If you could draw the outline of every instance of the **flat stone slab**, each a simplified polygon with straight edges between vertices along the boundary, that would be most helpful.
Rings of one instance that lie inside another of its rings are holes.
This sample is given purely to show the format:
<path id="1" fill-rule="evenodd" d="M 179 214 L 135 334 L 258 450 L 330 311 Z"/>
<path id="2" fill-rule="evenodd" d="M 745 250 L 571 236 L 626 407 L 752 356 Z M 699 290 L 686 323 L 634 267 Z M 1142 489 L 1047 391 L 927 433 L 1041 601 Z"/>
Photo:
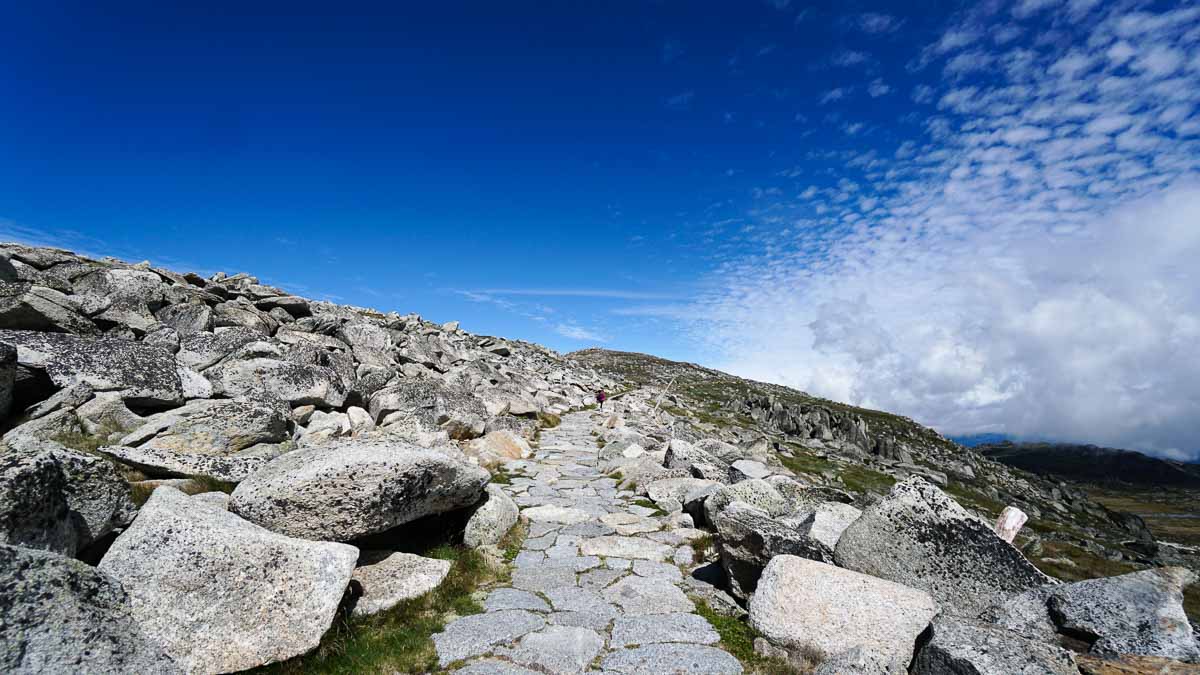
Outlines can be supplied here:
<path id="1" fill-rule="evenodd" d="M 360 553 L 359 565 L 352 574 L 352 579 L 359 582 L 363 593 L 352 611 L 354 616 L 365 616 L 389 609 L 405 600 L 418 597 L 436 588 L 447 576 L 451 567 L 450 561 L 428 558 L 401 552 L 372 551 Z"/>
<path id="2" fill-rule="evenodd" d="M 536 614 L 521 610 L 506 610 L 463 617 L 449 624 L 444 631 L 433 636 L 440 666 L 444 667 L 455 661 L 485 654 L 498 644 L 513 641 L 530 632 L 540 629 L 545 626 L 545 619 Z"/>
<path id="3" fill-rule="evenodd" d="M 633 563 L 632 570 L 634 574 L 644 577 L 653 577 L 664 578 L 673 581 L 682 581 L 682 574 L 678 567 L 671 564 L 645 560 L 638 560 Z"/>
<path id="4" fill-rule="evenodd" d="M 554 568 L 562 568 L 569 569 L 575 572 L 583 572 L 600 566 L 601 562 L 600 558 L 593 556 L 574 556 L 568 557 L 547 558 L 541 569 Z"/>
<path id="5" fill-rule="evenodd" d="M 694 612 L 695 606 L 680 589 L 666 579 L 629 576 L 606 588 L 601 595 L 608 601 L 617 605 L 628 615 L 665 614 L 679 612 Z"/>
<path id="6" fill-rule="evenodd" d="M 527 538 L 522 547 L 526 550 L 539 551 L 544 551 L 554 546 L 558 534 L 553 532 L 544 536 L 535 538 Z"/>
<path id="7" fill-rule="evenodd" d="M 528 634 L 515 649 L 505 650 L 504 654 L 517 663 L 528 666 L 544 673 L 567 674 L 583 672 L 604 647 L 604 640 L 596 631 L 586 628 L 570 626 L 554 625 L 535 633 Z"/>
<path id="8" fill-rule="evenodd" d="M 564 612 L 555 612 L 548 615 L 549 624 L 588 628 L 596 630 L 606 630 L 613 620 L 612 613 L 580 611 L 568 611 Z"/>
<path id="9" fill-rule="evenodd" d="M 581 588 L 564 588 L 550 591 L 546 595 L 555 611 L 583 611 L 609 615 L 611 617 L 617 614 L 616 607 L 610 603 L 598 592 Z"/>
<path id="10" fill-rule="evenodd" d="M 453 672 L 457 675 L 542 675 L 541 673 L 504 661 L 492 659 L 473 662 Z"/>
<path id="11" fill-rule="evenodd" d="M 553 568 L 520 568 L 513 571 L 512 580 L 513 586 L 519 589 L 534 592 L 547 592 L 558 588 L 576 586 L 576 574 L 573 569 L 561 567 Z"/>
<path id="12" fill-rule="evenodd" d="M 484 602 L 485 609 L 490 612 L 505 610 L 527 610 L 541 612 L 548 612 L 552 609 L 547 602 L 533 593 L 513 588 L 499 588 L 490 593 Z"/>
<path id="13" fill-rule="evenodd" d="M 613 536 L 603 536 L 590 539 L 586 539 L 580 542 L 580 552 L 584 555 L 594 555 L 604 557 L 616 557 L 620 558 L 662 561 L 669 557 L 673 552 L 673 547 L 646 539 L 635 537 Z"/>
<path id="14" fill-rule="evenodd" d="M 613 569 L 594 569 L 580 575 L 578 579 L 579 584 L 582 588 L 594 590 L 599 590 L 610 585 L 618 579 L 625 575 L 624 571 Z"/>
<path id="15" fill-rule="evenodd" d="M 592 521 L 577 524 L 562 528 L 562 534 L 576 535 L 584 537 L 596 537 L 614 534 L 615 530 L 611 527 L 599 522 Z"/>
<path id="16" fill-rule="evenodd" d="M 513 565 L 518 568 L 533 568 L 538 567 L 544 564 L 546 557 L 544 553 L 539 551 L 530 551 L 526 550 L 520 552 L 513 561 Z"/>
<path id="17" fill-rule="evenodd" d="M 570 525 L 582 523 L 593 519 L 593 516 L 586 511 L 580 509 L 550 505 L 543 505 L 525 509 L 521 513 L 532 521 L 550 523 Z"/>
<path id="18" fill-rule="evenodd" d="M 715 644 L 720 640 L 719 636 L 706 619 L 698 615 L 686 613 L 625 617 L 620 617 L 614 622 L 610 644 L 613 648 L 656 643 L 676 643 Z"/>
<path id="19" fill-rule="evenodd" d="M 614 652 L 603 659 L 601 666 L 605 671 L 624 674 L 667 673 L 674 675 L 736 675 L 742 673 L 743 669 L 735 657 L 719 649 L 701 645 L 679 644 L 654 644 L 637 648 Z"/>
<path id="20" fill-rule="evenodd" d="M 661 529 L 661 523 L 652 519 L 628 513 L 622 513 L 618 512 L 605 515 L 600 518 L 601 522 L 613 528 L 617 534 L 626 536 L 657 531 Z"/>

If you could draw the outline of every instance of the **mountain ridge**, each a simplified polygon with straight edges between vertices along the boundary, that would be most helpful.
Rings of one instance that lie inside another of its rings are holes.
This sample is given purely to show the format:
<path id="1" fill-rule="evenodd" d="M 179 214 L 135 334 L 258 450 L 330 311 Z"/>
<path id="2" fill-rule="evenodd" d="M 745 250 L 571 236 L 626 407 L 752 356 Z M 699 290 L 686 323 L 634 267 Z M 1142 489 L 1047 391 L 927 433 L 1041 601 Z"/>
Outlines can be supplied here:
<path id="1" fill-rule="evenodd" d="M 1091 444 L 1005 441 L 978 445 L 975 449 L 994 460 L 1035 473 L 1049 474 L 1082 482 L 1127 484 L 1148 487 L 1159 486 L 1189 488 L 1200 488 L 1200 465 L 1157 458 L 1137 451 L 1103 447 Z"/>

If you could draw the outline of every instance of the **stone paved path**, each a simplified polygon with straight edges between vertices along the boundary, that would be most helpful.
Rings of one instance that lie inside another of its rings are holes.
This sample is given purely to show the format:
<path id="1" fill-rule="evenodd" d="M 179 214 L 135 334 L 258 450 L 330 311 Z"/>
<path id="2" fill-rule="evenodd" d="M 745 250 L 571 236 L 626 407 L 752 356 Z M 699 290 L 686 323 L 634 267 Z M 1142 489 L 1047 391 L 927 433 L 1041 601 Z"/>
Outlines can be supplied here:
<path id="1" fill-rule="evenodd" d="M 719 637 L 704 618 L 693 613 L 694 605 L 682 589 L 695 582 L 680 571 L 692 562 L 691 539 L 704 534 L 694 529 L 668 529 L 667 518 L 653 517 L 654 510 L 635 504 L 636 494 L 616 489 L 616 481 L 598 472 L 596 437 L 590 435 L 602 418 L 596 413 L 582 412 L 564 416 L 559 427 L 542 432 L 540 446 L 533 459 L 509 464 L 509 471 L 525 474 L 505 487 L 529 520 L 530 532 L 516 561 L 510 586 L 494 589 L 485 600 L 485 613 L 455 620 L 434 638 L 441 666 L 466 663 L 457 673 L 465 675 L 598 672 L 613 673 L 691 673 L 711 675 L 743 672 L 738 660 L 714 645 Z"/>

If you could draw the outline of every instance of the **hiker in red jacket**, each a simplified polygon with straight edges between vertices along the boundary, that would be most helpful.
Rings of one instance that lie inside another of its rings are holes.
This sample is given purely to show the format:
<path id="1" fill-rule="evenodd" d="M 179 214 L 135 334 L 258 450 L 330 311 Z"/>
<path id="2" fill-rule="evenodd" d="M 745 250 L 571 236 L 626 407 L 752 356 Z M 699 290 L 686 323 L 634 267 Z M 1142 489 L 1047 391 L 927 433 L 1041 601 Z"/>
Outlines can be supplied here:
<path id="1" fill-rule="evenodd" d="M 603 406 L 605 401 L 607 400 L 607 395 L 603 389 L 597 391 L 595 398 L 599 406 L 599 410 L 603 410 Z"/>

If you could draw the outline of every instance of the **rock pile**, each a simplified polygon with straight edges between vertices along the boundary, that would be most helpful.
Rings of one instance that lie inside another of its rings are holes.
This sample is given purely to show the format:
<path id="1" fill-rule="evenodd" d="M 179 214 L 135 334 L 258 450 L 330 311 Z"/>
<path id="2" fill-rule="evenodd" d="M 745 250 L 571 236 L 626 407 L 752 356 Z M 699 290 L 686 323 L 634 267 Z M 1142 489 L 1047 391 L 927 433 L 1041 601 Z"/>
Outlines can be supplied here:
<path id="1" fill-rule="evenodd" d="M 1018 549 L 1020 521 L 1040 508 L 1107 519 L 1144 541 L 1144 524 L 1116 517 L 1065 487 L 1046 507 L 1044 486 L 991 465 L 907 420 L 809 400 L 802 394 L 693 367 L 693 391 L 726 398 L 701 404 L 646 383 L 669 363 L 640 356 L 644 370 L 624 376 L 596 365 L 597 354 L 562 357 L 536 345 L 467 333 L 457 324 L 306 300 L 244 274 L 201 276 L 4 243 L 0 248 L 0 415 L 5 419 L 0 464 L 0 668 L 7 672 L 234 672 L 298 657 L 318 646 L 337 617 L 374 615 L 437 589 L 451 572 L 451 563 L 402 551 L 399 545 L 421 523 L 453 531 L 464 545 L 492 551 L 520 520 L 529 526 L 508 582 L 486 589 L 482 614 L 458 617 L 430 638 L 441 668 L 462 666 L 460 673 L 601 672 L 740 673 L 744 666 L 721 646 L 721 635 L 697 613 L 701 608 L 745 620 L 759 635 L 755 651 L 825 673 L 1072 673 L 1099 660 L 1173 667 L 1200 662 L 1200 645 L 1183 609 L 1183 591 L 1197 576 L 1186 568 L 1166 567 L 1064 585 L 1045 575 Z M 997 529 L 940 488 L 984 474 L 1001 477 L 981 499 L 1016 502 Z M 597 387 L 616 392 L 603 414 L 582 410 Z"/>
<path id="2" fill-rule="evenodd" d="M 0 638 L 6 672 L 76 671 L 85 660 L 91 672 L 232 672 L 290 658 L 315 648 L 342 607 L 360 615 L 377 612 L 436 587 L 448 573 L 449 563 L 386 550 L 358 550 L 357 541 L 446 513 L 468 523 L 463 539 L 472 547 L 494 546 L 517 521 L 517 507 L 505 493 L 487 489 L 490 468 L 531 455 L 530 441 L 546 419 L 586 402 L 597 387 L 614 387 L 612 381 L 536 345 L 473 335 L 452 324 L 299 298 L 244 274 L 202 277 L 109 259 L 93 260 L 62 250 L 0 244 L 0 417 L 5 418 L 0 477 L 0 552 L 5 557 Z M 48 589 L 57 589 L 56 613 L 36 609 Z M 204 485 L 223 486 L 233 494 L 184 494 Z"/>
<path id="3" fill-rule="evenodd" d="M 821 661 L 820 673 L 1077 673 L 1076 652 L 1112 658 L 1154 657 L 1182 665 L 1197 662 L 1197 638 L 1183 611 L 1182 591 L 1195 577 L 1187 569 L 1167 568 L 1063 585 L 1041 572 L 989 522 L 965 509 L 941 489 L 917 475 L 898 482 L 883 494 L 853 501 L 846 493 L 810 483 L 761 450 L 761 443 L 754 439 L 735 445 L 716 439 L 663 438 L 665 432 L 640 416 L 650 401 L 629 397 L 623 422 L 600 431 L 602 467 L 655 505 L 664 519 L 681 519 L 711 529 L 720 569 L 696 568 L 692 576 L 713 581 L 721 590 L 704 591 L 716 607 L 748 606 L 748 623 L 766 639 L 763 650 L 803 665 Z M 1010 539 L 1018 527 L 1000 528 Z"/>

